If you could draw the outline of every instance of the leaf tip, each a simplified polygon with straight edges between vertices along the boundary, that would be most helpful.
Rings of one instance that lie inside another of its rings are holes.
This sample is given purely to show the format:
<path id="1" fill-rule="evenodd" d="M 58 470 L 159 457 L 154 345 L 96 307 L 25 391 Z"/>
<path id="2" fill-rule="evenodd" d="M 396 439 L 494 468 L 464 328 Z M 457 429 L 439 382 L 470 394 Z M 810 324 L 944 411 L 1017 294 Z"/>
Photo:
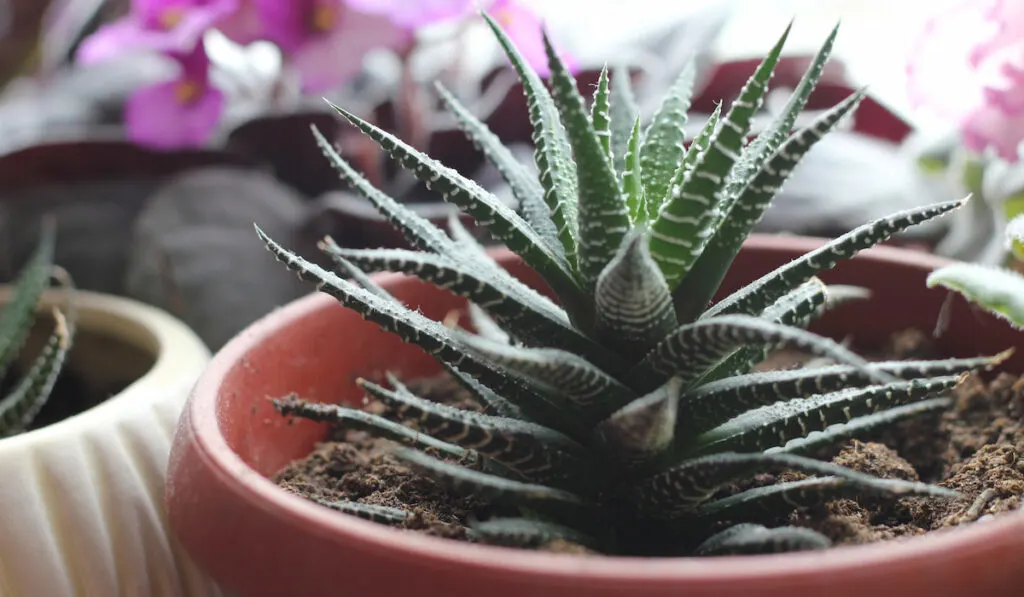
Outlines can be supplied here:
<path id="1" fill-rule="evenodd" d="M 1006 349 L 992 357 L 990 367 L 996 366 L 1004 362 L 1010 358 L 1016 351 L 1016 347 L 1011 346 Z"/>

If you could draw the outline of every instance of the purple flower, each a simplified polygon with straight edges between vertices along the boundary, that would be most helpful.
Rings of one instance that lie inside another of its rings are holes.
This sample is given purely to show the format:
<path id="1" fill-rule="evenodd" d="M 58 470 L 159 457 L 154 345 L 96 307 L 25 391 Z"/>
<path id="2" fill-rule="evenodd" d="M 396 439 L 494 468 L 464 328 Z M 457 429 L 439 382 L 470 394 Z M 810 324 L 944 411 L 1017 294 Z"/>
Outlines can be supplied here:
<path id="1" fill-rule="evenodd" d="M 428 25 L 458 17 L 467 15 L 474 4 L 474 0 L 347 0 L 347 4 L 352 8 L 373 14 L 386 15 L 396 25 L 409 31 Z"/>
<path id="2" fill-rule="evenodd" d="M 289 63 L 300 73 L 304 90 L 308 92 L 322 92 L 340 85 L 359 72 L 367 52 L 380 48 L 398 48 L 408 43 L 409 33 L 395 26 L 386 16 L 361 11 L 340 0 L 252 0 L 264 26 L 263 37 L 279 46 Z"/>
<path id="3" fill-rule="evenodd" d="M 125 121 L 129 140 L 141 145 L 161 149 L 171 149 L 201 145 L 208 140 L 216 126 L 224 108 L 225 99 L 222 93 L 210 85 L 208 79 L 209 61 L 203 44 L 199 42 L 191 52 L 168 54 L 179 62 L 182 70 L 179 78 L 137 90 L 129 99 L 125 107 Z"/>
<path id="4" fill-rule="evenodd" d="M 95 63 L 115 56 L 126 49 L 140 48 L 166 53 L 186 53 L 195 48 L 205 31 L 238 10 L 240 6 L 240 0 L 132 0 L 131 11 L 127 17 L 101 28 L 83 42 L 77 53 L 77 59 L 84 63 Z"/>
<path id="5" fill-rule="evenodd" d="M 253 0 L 238 0 L 239 4 L 238 9 L 217 23 L 217 29 L 232 41 L 241 45 L 246 45 L 264 39 L 264 25 L 257 2 Z"/>
<path id="6" fill-rule="evenodd" d="M 518 0 L 489 0 L 481 4 L 490 15 L 498 22 L 528 63 L 543 77 L 549 76 L 549 67 L 542 36 L 543 21 L 535 12 Z M 388 16 L 397 26 L 411 30 L 456 17 L 468 15 L 475 4 L 474 0 L 347 0 L 350 6 L 365 11 Z M 579 68 L 574 58 L 563 54 L 563 59 L 571 71 L 575 72 Z"/>
<path id="7" fill-rule="evenodd" d="M 515 45 L 524 58 L 536 71 L 542 77 L 546 77 L 550 74 L 550 70 L 543 40 L 542 32 L 544 24 L 541 18 L 527 7 L 515 0 L 495 0 L 488 9 L 488 13 L 502 28 Z M 570 71 L 574 72 L 578 69 L 578 65 L 573 57 L 563 52 L 560 56 Z"/>

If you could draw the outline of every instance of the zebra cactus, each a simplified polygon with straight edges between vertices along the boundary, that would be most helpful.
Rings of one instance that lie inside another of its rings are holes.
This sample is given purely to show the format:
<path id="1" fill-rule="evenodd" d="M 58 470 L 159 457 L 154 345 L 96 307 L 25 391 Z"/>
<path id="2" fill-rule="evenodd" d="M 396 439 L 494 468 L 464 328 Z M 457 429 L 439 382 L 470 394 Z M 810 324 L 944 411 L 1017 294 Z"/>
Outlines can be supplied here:
<path id="1" fill-rule="evenodd" d="M 36 318 L 36 307 L 43 292 L 48 288 L 55 273 L 63 280 L 69 293 L 66 308 L 53 310 L 54 328 L 43 348 L 26 374 L 16 382 L 8 393 L 0 397 L 0 437 L 11 436 L 25 431 L 50 397 L 53 386 L 60 372 L 74 335 L 73 297 L 69 277 L 54 267 L 55 223 L 46 220 L 35 252 L 15 282 L 9 301 L 0 309 L 0 380 L 4 379 L 19 354 Z"/>
<path id="2" fill-rule="evenodd" d="M 397 457 L 451 489 L 494 504 L 494 517 L 469 523 L 473 537 L 501 544 L 531 547 L 561 537 L 605 553 L 702 555 L 810 549 L 829 546 L 829 539 L 810 529 L 766 526 L 797 505 L 844 497 L 955 496 L 953 492 L 928 484 L 878 478 L 811 458 L 819 449 L 949 404 L 947 394 L 967 371 L 994 366 L 1007 355 L 948 360 L 869 362 L 839 344 L 804 329 L 827 307 L 865 295 L 863 289 L 825 286 L 816 275 L 901 230 L 957 209 L 962 201 L 925 206 L 870 222 L 761 277 L 708 308 L 741 246 L 801 157 L 856 107 L 863 94 L 854 93 L 801 130 L 791 131 L 828 58 L 837 31 L 827 38 L 780 116 L 748 145 L 747 137 L 789 30 L 775 45 L 727 111 L 720 104 L 694 140 L 683 133 L 694 85 L 692 68 L 686 69 L 648 122 L 639 117 L 626 77 L 603 70 L 590 107 L 545 34 L 551 76 L 546 87 L 495 22 L 483 15 L 524 84 L 535 145 L 536 176 L 448 91 L 438 85 L 438 93 L 469 137 L 505 177 L 519 204 L 512 210 L 477 184 L 339 106 L 334 108 L 401 165 L 492 233 L 546 281 L 558 300 L 549 300 L 507 274 L 454 218 L 447 234 L 369 184 L 316 130 L 316 140 L 339 174 L 404 234 L 414 249 L 343 249 L 327 237 L 320 246 L 339 265 L 341 276 L 297 256 L 258 230 L 268 249 L 293 272 L 389 332 L 428 351 L 486 408 L 483 414 L 454 409 L 417 396 L 392 375 L 384 385 L 360 379 L 364 391 L 387 407 L 384 415 L 290 398 L 274 401 L 280 412 L 359 429 L 398 441 Z M 438 323 L 399 303 L 367 274 L 380 271 L 406 272 L 466 298 L 475 334 Z M 819 367 L 769 372 L 752 370 L 770 348 L 789 346 L 825 358 Z M 732 493 L 718 491 L 757 473 L 788 470 L 811 475 L 803 480 Z M 325 503 L 346 513 L 390 524 L 411 516 L 404 510 L 350 502 Z"/>

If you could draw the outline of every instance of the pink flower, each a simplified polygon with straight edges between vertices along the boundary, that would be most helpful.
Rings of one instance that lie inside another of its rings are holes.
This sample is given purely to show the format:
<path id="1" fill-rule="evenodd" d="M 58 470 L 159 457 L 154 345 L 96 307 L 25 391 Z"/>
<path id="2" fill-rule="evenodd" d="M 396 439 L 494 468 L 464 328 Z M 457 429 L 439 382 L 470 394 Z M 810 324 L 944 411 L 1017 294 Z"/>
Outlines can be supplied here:
<path id="1" fill-rule="evenodd" d="M 396 48 L 408 43 L 408 32 L 396 27 L 386 16 L 359 11 L 341 0 L 252 0 L 263 27 L 262 38 L 277 44 L 288 61 L 301 75 L 304 90 L 308 92 L 322 92 L 340 85 L 358 73 L 367 52 L 379 48 Z"/>
<path id="2" fill-rule="evenodd" d="M 1018 148 L 1024 137 L 1024 3 L 1019 0 L 966 0 L 930 20 L 914 48 L 907 70 L 910 99 L 913 105 L 924 107 L 958 125 L 965 145 L 970 149 L 981 152 L 991 148 L 1007 161 L 1018 162 Z"/>
<path id="3" fill-rule="evenodd" d="M 238 10 L 240 0 L 132 0 L 131 11 L 128 16 L 101 28 L 82 43 L 77 52 L 76 58 L 82 63 L 95 63 L 115 56 L 127 49 L 145 49 L 167 53 L 187 53 L 194 49 L 205 31 Z"/>
<path id="4" fill-rule="evenodd" d="M 544 78 L 550 73 L 542 38 L 543 21 L 535 12 L 518 0 L 482 0 L 479 4 L 498 22 L 529 64 Z M 456 17 L 468 16 L 476 3 L 472 0 L 347 0 L 350 6 L 374 13 L 388 16 L 397 26 L 412 30 Z M 579 68 L 571 56 L 562 55 L 568 66 L 573 73 Z"/>
<path id="5" fill-rule="evenodd" d="M 261 18 L 257 0 L 238 0 L 239 4 L 237 9 L 231 14 L 217 23 L 217 29 L 228 38 L 240 45 L 246 45 L 263 39 L 265 28 Z"/>
<path id="6" fill-rule="evenodd" d="M 448 20 L 454 18 L 468 15 L 474 4 L 474 0 L 347 0 L 347 4 L 352 8 L 369 13 L 388 16 L 394 24 L 407 30 L 412 30 L 428 25 Z"/>
<path id="7" fill-rule="evenodd" d="M 544 24 L 541 18 L 528 8 L 515 0 L 494 0 L 488 9 L 488 13 L 502 28 L 515 45 L 524 58 L 541 77 L 547 77 L 550 73 L 548 61 L 543 41 L 542 32 Z M 574 58 L 562 52 L 561 57 L 571 72 L 575 72 L 579 68 Z"/>
<path id="8" fill-rule="evenodd" d="M 199 42 L 191 52 L 169 55 L 180 63 L 182 72 L 179 78 L 137 90 L 129 99 L 125 108 L 125 121 L 129 140 L 139 144 L 160 149 L 171 149 L 201 145 L 208 140 L 215 128 L 223 111 L 225 102 L 223 94 L 209 84 L 208 76 L 209 64 L 204 45 Z"/>

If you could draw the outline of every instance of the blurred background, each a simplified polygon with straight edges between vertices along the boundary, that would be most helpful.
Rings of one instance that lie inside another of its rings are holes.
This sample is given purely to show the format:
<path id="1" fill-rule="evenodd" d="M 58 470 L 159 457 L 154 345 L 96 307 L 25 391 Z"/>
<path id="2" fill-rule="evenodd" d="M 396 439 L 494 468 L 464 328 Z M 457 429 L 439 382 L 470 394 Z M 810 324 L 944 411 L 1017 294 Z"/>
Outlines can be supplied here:
<path id="1" fill-rule="evenodd" d="M 898 209 L 972 194 L 978 199 L 953 216 L 892 242 L 960 259 L 1011 264 L 1015 250 L 1002 242 L 1004 223 L 1024 208 L 1017 149 L 1024 132 L 1024 50 L 1024 3 L 993 0 L 937 0 L 929 3 L 863 0 L 398 0 L 0 0 L 0 282 L 10 279 L 32 250 L 43 215 L 55 214 L 59 232 L 57 260 L 82 288 L 132 297 L 162 307 L 190 324 L 214 350 L 257 317 L 309 290 L 276 268 L 251 231 L 253 221 L 313 259 L 316 241 L 328 233 L 346 247 L 398 246 L 403 242 L 361 198 L 340 184 L 309 135 L 311 125 L 321 129 L 374 184 L 428 217 L 444 222 L 451 208 L 384 159 L 369 142 L 333 116 L 323 97 L 367 118 L 475 179 L 514 207 L 512 196 L 440 106 L 432 83 L 441 82 L 527 162 L 531 162 L 530 128 L 520 86 L 473 7 L 484 7 L 494 15 L 543 76 L 544 60 L 535 60 L 542 21 L 573 67 L 581 89 L 591 89 L 603 64 L 633 81 L 642 116 L 650 113 L 683 66 L 694 59 L 699 75 L 689 123 L 697 130 L 718 101 L 729 102 L 790 21 L 795 22 L 759 121 L 771 119 L 837 21 L 842 23 L 830 64 L 809 105 L 810 116 L 866 85 L 869 97 L 848 124 L 812 149 L 758 228 L 763 233 L 835 235 Z"/>

